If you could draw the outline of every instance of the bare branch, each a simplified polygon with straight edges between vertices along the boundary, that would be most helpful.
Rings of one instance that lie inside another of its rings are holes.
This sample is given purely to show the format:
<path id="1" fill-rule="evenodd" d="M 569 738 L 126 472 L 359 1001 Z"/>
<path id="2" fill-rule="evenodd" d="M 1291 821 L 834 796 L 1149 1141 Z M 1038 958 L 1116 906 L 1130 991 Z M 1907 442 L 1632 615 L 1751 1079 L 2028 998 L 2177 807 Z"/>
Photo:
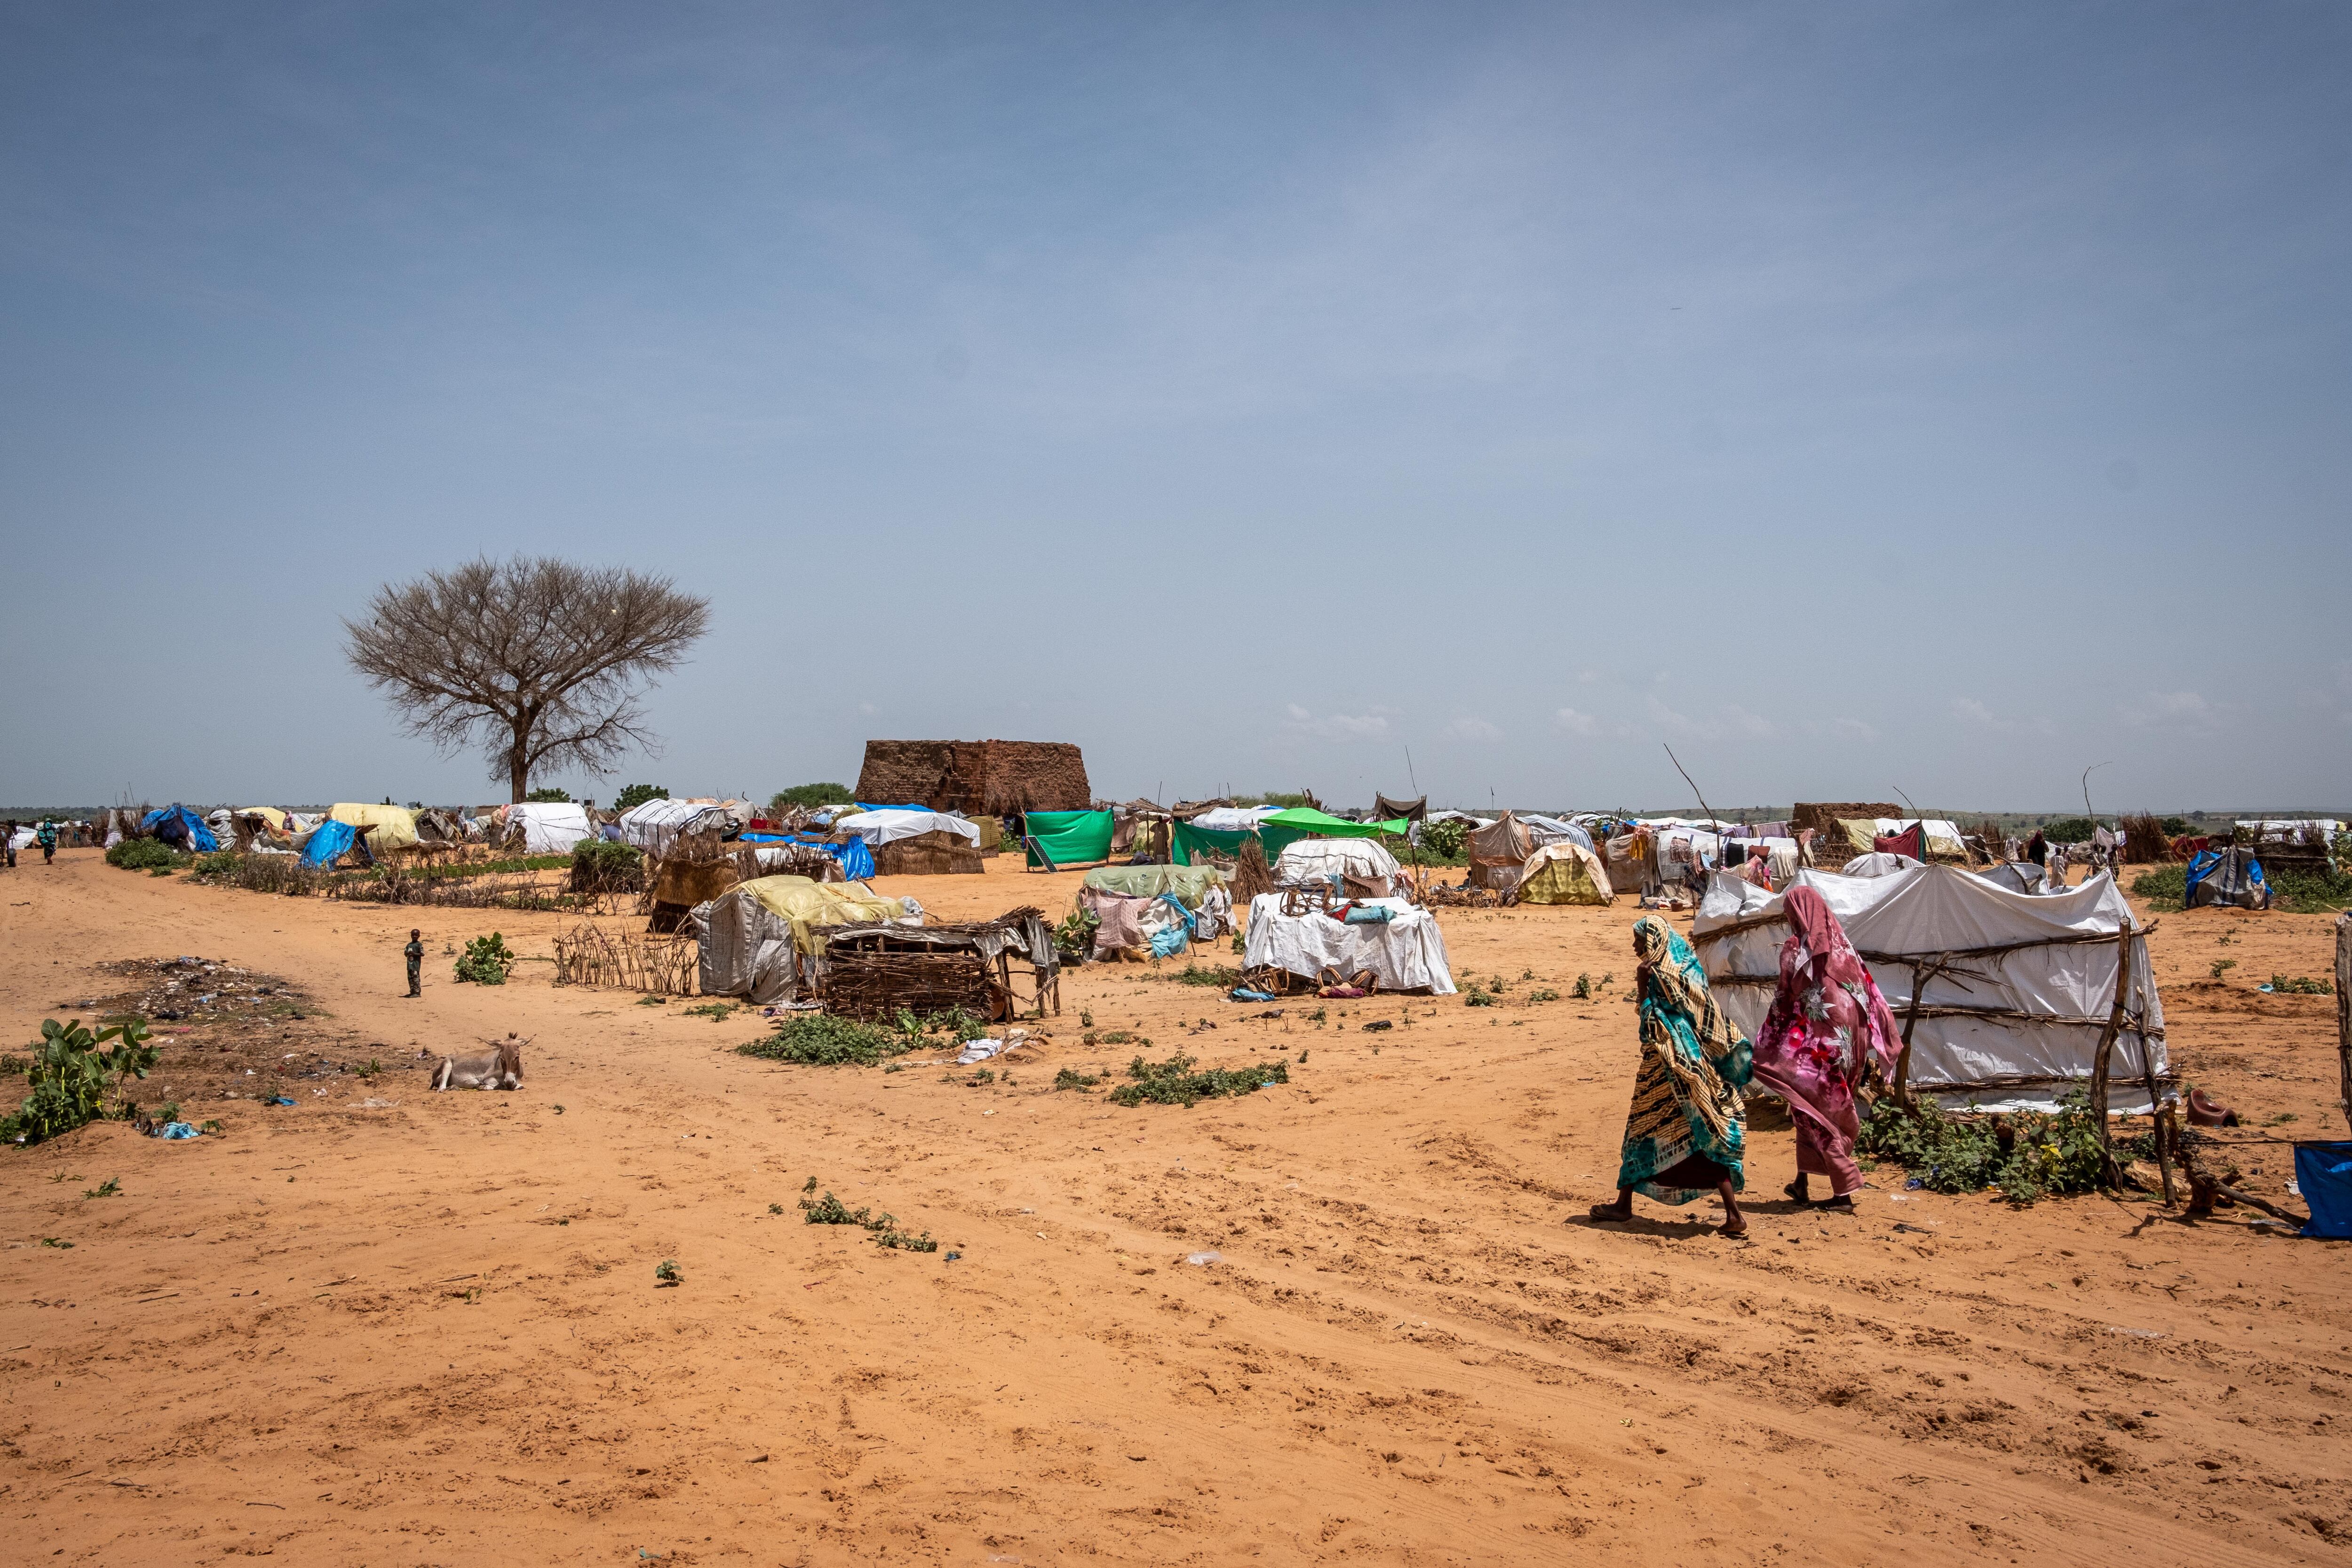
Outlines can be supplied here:
<path id="1" fill-rule="evenodd" d="M 573 765 L 602 774 L 633 750 L 654 750 L 658 741 L 644 725 L 638 700 L 654 677 L 676 668 L 708 627 L 708 600 L 677 592 L 670 581 L 616 568 L 587 568 L 557 560 L 518 556 L 501 563 L 484 558 L 375 591 L 362 619 L 344 622 L 350 664 L 393 704 L 406 729 L 445 752 L 478 745 L 520 801 L 533 773 Z"/>

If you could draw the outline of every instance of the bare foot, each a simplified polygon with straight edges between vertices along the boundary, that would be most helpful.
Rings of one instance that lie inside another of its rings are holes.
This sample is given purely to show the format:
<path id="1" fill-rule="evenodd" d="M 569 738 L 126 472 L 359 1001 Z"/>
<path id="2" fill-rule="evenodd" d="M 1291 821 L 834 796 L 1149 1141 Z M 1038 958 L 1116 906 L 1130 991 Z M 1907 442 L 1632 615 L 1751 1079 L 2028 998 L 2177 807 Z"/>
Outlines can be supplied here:
<path id="1" fill-rule="evenodd" d="M 1629 1202 L 1622 1204 L 1596 1205 L 1591 1206 L 1590 1215 L 1594 1221 L 1615 1222 L 1629 1221 L 1633 1216 L 1633 1206 Z"/>
<path id="2" fill-rule="evenodd" d="M 1748 1234 L 1748 1226 L 1743 1219 L 1737 1221 L 1727 1221 L 1718 1228 L 1718 1234 L 1727 1238 L 1734 1239 L 1744 1238 Z"/>

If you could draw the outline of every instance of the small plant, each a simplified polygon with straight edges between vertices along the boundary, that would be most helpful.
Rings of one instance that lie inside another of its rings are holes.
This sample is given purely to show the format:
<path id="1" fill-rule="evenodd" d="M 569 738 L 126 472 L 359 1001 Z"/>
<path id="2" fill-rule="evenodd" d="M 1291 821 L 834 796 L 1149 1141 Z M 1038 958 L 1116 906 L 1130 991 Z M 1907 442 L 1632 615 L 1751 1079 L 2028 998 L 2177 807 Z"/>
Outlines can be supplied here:
<path id="1" fill-rule="evenodd" d="M 1091 1030 L 1094 1026 L 1094 1017 L 1090 1009 L 1082 1009 L 1080 1016 L 1080 1026 L 1084 1029 Z"/>
<path id="2" fill-rule="evenodd" d="M 1100 1043 L 1114 1046 L 1134 1044 L 1150 1045 L 1150 1041 L 1126 1030 L 1112 1030 L 1101 1034 L 1099 1037 Z"/>
<path id="3" fill-rule="evenodd" d="M 667 1005 L 669 998 L 657 993 L 640 997 L 635 1005 L 642 1006 L 658 1006 Z"/>
<path id="4" fill-rule="evenodd" d="M 713 1022 L 722 1022 L 739 1009 L 739 1004 L 720 1001 L 684 1009 L 683 1016 L 709 1017 Z"/>
<path id="5" fill-rule="evenodd" d="M 1210 1069 L 1195 1071 L 1195 1058 L 1180 1054 L 1161 1063 L 1149 1064 L 1139 1056 L 1132 1059 L 1127 1071 L 1131 1081 L 1112 1090 L 1108 1099 L 1117 1105 L 1136 1106 L 1146 1102 L 1191 1106 L 1202 1100 L 1247 1094 L 1273 1084 L 1288 1082 L 1287 1064 L 1279 1059 L 1238 1069 Z"/>
<path id="6" fill-rule="evenodd" d="M 1613 973 L 1605 972 L 1599 984 L 1599 988 L 1606 989 L 1613 984 Z"/>
<path id="7" fill-rule="evenodd" d="M 517 961 L 517 956 L 504 944 L 501 933 L 494 931 L 490 935 L 471 940 L 456 961 L 453 973 L 457 982 L 502 986 Z"/>
<path id="8" fill-rule="evenodd" d="M 575 846 L 571 856 L 568 891 L 587 894 L 639 892 L 645 888 L 646 862 L 642 852 L 629 844 L 600 838 L 588 838 Z"/>
<path id="9" fill-rule="evenodd" d="M 784 1019 L 772 1037 L 737 1047 L 740 1054 L 775 1061 L 815 1066 L 877 1065 L 887 1058 L 905 1054 L 919 1044 L 919 1037 L 886 1029 L 826 1014 L 797 1014 Z"/>
<path id="10" fill-rule="evenodd" d="M 2098 1184 L 2105 1162 L 2097 1119 L 2091 1111 L 2086 1092 L 2071 1091 L 2054 1113 L 2021 1111 L 1976 1121 L 1954 1116 L 1926 1101 L 1907 1111 L 1891 1095 L 1877 1101 L 1856 1145 L 1861 1152 L 1907 1168 L 1927 1189 L 1945 1193 L 1972 1192 L 1993 1185 L 2013 1205 L 2027 1205 L 2048 1194 L 2090 1191 Z"/>
<path id="11" fill-rule="evenodd" d="M 355 1075 L 363 1080 L 371 1080 L 381 1075 L 383 1069 L 379 1059 L 370 1058 L 368 1062 L 355 1070 Z"/>
<path id="12" fill-rule="evenodd" d="M 1223 991 L 1229 991 L 1241 984 L 1241 971 L 1228 966 L 1215 965 L 1203 968 L 1189 961 L 1181 971 L 1171 973 L 1154 972 L 1148 977 L 1188 985 L 1213 987 Z"/>
<path id="13" fill-rule="evenodd" d="M 918 1237 L 909 1237 L 897 1228 L 896 1217 L 886 1213 L 875 1217 L 865 1206 L 851 1212 L 829 1190 L 817 1201 L 803 1196 L 799 1203 L 808 1225 L 856 1225 L 871 1233 L 871 1239 L 885 1248 L 927 1253 L 938 1251 L 938 1245 L 926 1231 Z M 815 1178 L 812 1177 L 806 1191 L 815 1188 Z"/>
<path id="14" fill-rule="evenodd" d="M 120 1178 L 110 1177 L 98 1187 L 85 1190 L 83 1196 L 87 1199 L 101 1198 L 121 1195 Z"/>
<path id="15" fill-rule="evenodd" d="M 39 1243 L 45 1247 L 61 1249 L 70 1249 L 76 1245 L 72 1242 L 55 1237 L 44 1237 Z"/>
<path id="16" fill-rule="evenodd" d="M 1464 1005 L 1468 1007 L 1491 1007 L 1497 1005 L 1497 997 L 1481 987 L 1474 981 L 1464 993 Z"/>
<path id="17" fill-rule="evenodd" d="M 1318 1006 L 1304 1017 L 1306 1022 L 1319 1026 L 1327 1022 L 1328 1009 Z"/>
<path id="18" fill-rule="evenodd" d="M 976 1069 L 967 1082 L 970 1087 L 980 1087 L 993 1083 L 996 1079 L 996 1074 L 992 1069 L 983 1067 Z"/>
<path id="19" fill-rule="evenodd" d="M 1590 999 L 1594 990 L 1591 978 L 1588 973 L 1580 973 L 1575 983 L 1572 994 L 1575 999 L 1581 1001 Z"/>
<path id="20" fill-rule="evenodd" d="M 63 1026 L 53 1019 L 43 1022 L 42 1038 L 22 1068 L 29 1092 L 16 1111 L 0 1120 L 0 1141 L 33 1144 L 105 1118 L 128 1119 L 135 1110 L 125 1090 L 125 1079 L 145 1079 L 156 1058 L 145 1018 L 131 1015 L 93 1032 L 77 1021 Z"/>
<path id="21" fill-rule="evenodd" d="M 1075 909 L 1055 928 L 1054 940 L 1058 952 L 1065 958 L 1080 963 L 1091 955 L 1095 936 L 1100 926 L 1100 917 L 1089 909 Z"/>
<path id="22" fill-rule="evenodd" d="M 2334 995 L 2334 988 L 2331 980 L 2305 977 L 2288 977 L 2274 973 L 2269 981 L 2272 991 L 2275 994 L 2323 995 Z"/>
<path id="23" fill-rule="evenodd" d="M 1072 1068 L 1064 1067 L 1058 1070 L 1053 1086 L 1055 1090 L 1075 1090 L 1086 1092 L 1102 1081 L 1099 1074 L 1084 1074 Z"/>
<path id="24" fill-rule="evenodd" d="M 2287 1111 L 2276 1113 L 2266 1121 L 2263 1125 L 2271 1126 L 2281 1126 L 2299 1121 L 2298 1113 Z"/>
<path id="25" fill-rule="evenodd" d="M 1308 1058 L 1309 1048 L 1302 1048 L 1297 1059 L 1299 1065 L 1305 1065 Z"/>
<path id="26" fill-rule="evenodd" d="M 138 870 L 169 870 L 188 863 L 189 858 L 173 850 L 160 839 L 150 837 L 127 838 L 105 851 L 107 864 L 121 868 Z"/>
<path id="27" fill-rule="evenodd" d="M 786 1212 L 782 1205 L 778 1203 L 771 1202 L 767 1206 L 767 1212 L 772 1215 L 782 1215 Z"/>
<path id="28" fill-rule="evenodd" d="M 1538 988 L 1529 993 L 1528 999 L 1529 1005 L 1551 1002 L 1560 999 L 1560 994 L 1558 991 L 1548 988 Z"/>
<path id="29" fill-rule="evenodd" d="M 1444 821 L 1421 823 L 1419 830 L 1419 847 L 1439 858 L 1452 861 L 1463 853 L 1469 824 L 1460 819 L 1448 819 Z"/>
<path id="30" fill-rule="evenodd" d="M 2210 973 L 2211 980 L 2221 981 L 2228 971 L 2238 967 L 2238 961 L 2231 959 L 2216 960 L 2210 964 Z"/>
<path id="31" fill-rule="evenodd" d="M 657 1264 L 655 1272 L 657 1288 L 678 1286 L 682 1284 L 683 1275 L 675 1260 L 666 1258 Z"/>

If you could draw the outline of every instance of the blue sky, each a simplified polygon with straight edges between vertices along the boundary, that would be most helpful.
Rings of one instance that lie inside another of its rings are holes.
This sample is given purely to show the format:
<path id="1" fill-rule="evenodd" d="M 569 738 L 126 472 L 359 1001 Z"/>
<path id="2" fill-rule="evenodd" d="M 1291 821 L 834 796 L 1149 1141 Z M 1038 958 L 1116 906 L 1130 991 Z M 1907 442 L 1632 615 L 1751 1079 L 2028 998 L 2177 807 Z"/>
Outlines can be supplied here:
<path id="1" fill-rule="evenodd" d="M 2103 805 L 2352 805 L 2352 637 L 2345 630 L 2352 370 L 2352 12 L 2336 5 L 629 7 L 12 5 L 0 27 L 0 525 L 10 545 L 0 800 L 499 798 L 482 762 L 409 741 L 340 658 L 340 624 L 378 582 L 482 552 L 552 552 L 662 573 L 713 600 L 714 633 L 649 704 L 667 753 L 574 788 L 751 792 L 853 773 L 867 736 L 1076 740 L 1105 795 L 1307 786 L 1343 804 L 1419 784 L 1444 801 L 1601 805 L 1679 800 L 1668 741 L 1716 801 L 1893 797 L 1996 810 L 2064 806 L 2091 763 Z"/>

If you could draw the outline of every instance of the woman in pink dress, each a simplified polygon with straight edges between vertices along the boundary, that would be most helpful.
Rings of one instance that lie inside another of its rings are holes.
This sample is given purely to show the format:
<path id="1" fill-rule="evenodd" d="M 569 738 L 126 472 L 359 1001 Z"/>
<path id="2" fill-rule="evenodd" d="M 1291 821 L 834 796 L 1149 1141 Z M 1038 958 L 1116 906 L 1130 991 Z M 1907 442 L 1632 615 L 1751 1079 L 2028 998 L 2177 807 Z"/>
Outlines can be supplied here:
<path id="1" fill-rule="evenodd" d="M 1800 1202 L 1810 1202 L 1809 1176 L 1822 1175 L 1831 1183 L 1832 1196 L 1818 1206 L 1851 1210 L 1863 1179 L 1853 1153 L 1861 1125 L 1856 1096 L 1874 1062 L 1881 1075 L 1891 1076 L 1901 1051 L 1899 1029 L 1874 982 L 1820 893 L 1801 885 L 1787 892 L 1782 906 L 1792 932 L 1782 946 L 1776 995 L 1754 1047 L 1754 1081 L 1786 1099 L 1797 1130 L 1799 1174 L 1786 1191 Z"/>

